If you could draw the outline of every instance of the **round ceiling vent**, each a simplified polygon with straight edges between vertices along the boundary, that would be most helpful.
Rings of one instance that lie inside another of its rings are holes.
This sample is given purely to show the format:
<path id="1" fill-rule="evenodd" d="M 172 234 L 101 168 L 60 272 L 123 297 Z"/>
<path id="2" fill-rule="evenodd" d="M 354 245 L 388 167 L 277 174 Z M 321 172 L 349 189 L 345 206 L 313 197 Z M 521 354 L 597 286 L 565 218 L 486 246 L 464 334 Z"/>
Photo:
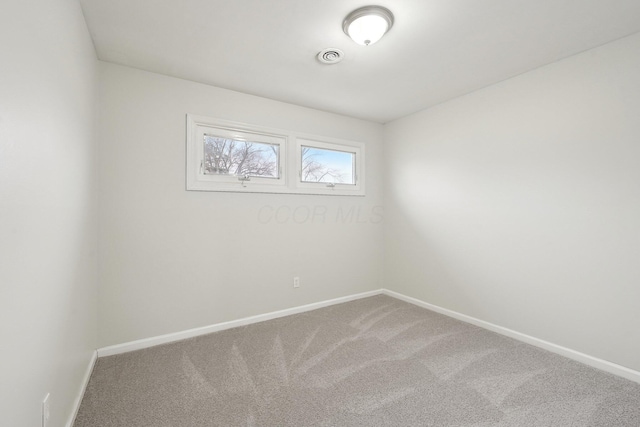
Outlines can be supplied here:
<path id="1" fill-rule="evenodd" d="M 334 48 L 326 48 L 319 52 L 317 56 L 318 60 L 323 63 L 328 64 L 334 64 L 339 62 L 344 58 L 344 53 L 340 49 Z"/>

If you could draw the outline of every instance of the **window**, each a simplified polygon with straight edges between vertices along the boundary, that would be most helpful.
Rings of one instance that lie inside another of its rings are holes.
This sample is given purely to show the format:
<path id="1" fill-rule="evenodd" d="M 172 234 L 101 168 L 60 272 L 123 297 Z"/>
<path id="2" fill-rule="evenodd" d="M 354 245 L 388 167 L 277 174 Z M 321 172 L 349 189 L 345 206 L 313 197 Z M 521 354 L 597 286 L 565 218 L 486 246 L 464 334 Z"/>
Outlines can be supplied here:
<path id="1" fill-rule="evenodd" d="M 188 115 L 187 120 L 187 190 L 209 191 L 262 192 L 302 194 L 352 195 L 364 195 L 364 145 L 360 143 L 299 134 L 292 132 Z"/>
<path id="2" fill-rule="evenodd" d="M 279 144 L 233 139 L 212 135 L 204 134 L 204 143 L 203 174 L 208 175 L 232 175 L 254 177 L 279 178 Z"/>
<path id="3" fill-rule="evenodd" d="M 302 166 L 301 181 L 306 182 L 337 183 L 351 185 L 355 184 L 354 167 L 355 153 L 343 151 L 324 149 L 307 146 L 301 146 L 301 162 Z"/>
<path id="4" fill-rule="evenodd" d="M 273 192 L 285 186 L 285 159 L 287 136 L 267 129 L 193 116 L 188 116 L 187 173 L 187 190 L 220 191 Z"/>
<path id="5" fill-rule="evenodd" d="M 345 194 L 364 195 L 364 187 L 362 182 L 363 172 L 363 148 L 361 144 L 343 141 L 339 143 L 315 140 L 304 138 L 296 138 L 296 152 L 298 168 L 297 188 L 303 191 L 311 192 L 315 194 Z"/>

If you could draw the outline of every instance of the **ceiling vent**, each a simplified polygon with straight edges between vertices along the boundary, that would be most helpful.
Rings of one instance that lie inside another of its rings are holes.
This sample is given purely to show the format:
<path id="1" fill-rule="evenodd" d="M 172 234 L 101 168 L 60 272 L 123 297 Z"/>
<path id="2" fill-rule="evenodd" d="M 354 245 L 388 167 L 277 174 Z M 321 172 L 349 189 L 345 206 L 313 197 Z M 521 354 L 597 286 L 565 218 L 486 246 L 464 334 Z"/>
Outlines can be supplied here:
<path id="1" fill-rule="evenodd" d="M 344 53 L 340 49 L 334 48 L 326 48 L 319 52 L 317 56 L 318 60 L 323 63 L 328 64 L 334 64 L 340 62 L 344 57 Z"/>

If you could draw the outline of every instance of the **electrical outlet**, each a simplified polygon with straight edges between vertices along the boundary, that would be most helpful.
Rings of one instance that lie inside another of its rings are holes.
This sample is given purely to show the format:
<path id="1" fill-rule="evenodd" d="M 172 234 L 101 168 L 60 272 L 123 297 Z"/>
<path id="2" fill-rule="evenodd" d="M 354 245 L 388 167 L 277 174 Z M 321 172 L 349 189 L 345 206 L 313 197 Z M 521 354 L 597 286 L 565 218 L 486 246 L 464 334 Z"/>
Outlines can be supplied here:
<path id="1" fill-rule="evenodd" d="M 50 416 L 50 393 L 47 393 L 45 397 L 42 402 L 42 427 L 48 427 L 49 420 Z"/>
<path id="2" fill-rule="evenodd" d="M 300 278 L 298 277 L 294 277 L 293 280 L 293 287 L 295 288 L 299 288 L 300 286 Z"/>

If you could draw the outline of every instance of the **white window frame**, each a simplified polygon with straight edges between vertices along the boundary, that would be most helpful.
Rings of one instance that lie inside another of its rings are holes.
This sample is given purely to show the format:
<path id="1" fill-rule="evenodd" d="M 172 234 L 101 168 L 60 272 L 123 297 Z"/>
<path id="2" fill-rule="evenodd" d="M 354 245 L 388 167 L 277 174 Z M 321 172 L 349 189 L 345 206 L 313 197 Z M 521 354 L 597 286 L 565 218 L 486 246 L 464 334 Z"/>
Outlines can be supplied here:
<path id="1" fill-rule="evenodd" d="M 286 187 L 287 179 L 286 168 L 288 153 L 287 148 L 288 136 L 275 130 L 249 125 L 197 116 L 187 115 L 187 190 L 208 191 L 255 192 L 279 192 L 278 190 Z M 227 175 L 205 174 L 203 170 L 204 160 L 204 135 L 278 145 L 278 178 L 252 176 L 247 178 L 234 175 Z"/>
<path id="2" fill-rule="evenodd" d="M 350 141 L 252 125 L 188 114 L 187 119 L 186 152 L 186 189 L 192 191 L 271 193 L 346 196 L 365 196 L 365 143 Z M 251 177 L 247 182 L 234 175 L 203 174 L 204 158 L 204 135 L 216 136 L 238 140 L 247 140 L 279 145 L 279 178 Z M 301 177 L 302 163 L 301 155 L 302 146 L 355 153 L 354 176 L 355 184 L 340 184 L 330 185 L 326 183 L 303 182 Z"/>
<path id="3" fill-rule="evenodd" d="M 295 142 L 296 148 L 296 188 L 301 192 L 306 192 L 314 194 L 321 194 L 364 195 L 364 145 L 360 143 L 348 141 L 330 140 L 326 138 L 322 139 L 315 137 L 306 138 L 304 137 L 298 137 Z M 348 152 L 354 154 L 353 170 L 354 174 L 354 184 L 331 183 L 321 182 L 310 182 L 302 180 L 302 146 L 334 151 Z"/>

